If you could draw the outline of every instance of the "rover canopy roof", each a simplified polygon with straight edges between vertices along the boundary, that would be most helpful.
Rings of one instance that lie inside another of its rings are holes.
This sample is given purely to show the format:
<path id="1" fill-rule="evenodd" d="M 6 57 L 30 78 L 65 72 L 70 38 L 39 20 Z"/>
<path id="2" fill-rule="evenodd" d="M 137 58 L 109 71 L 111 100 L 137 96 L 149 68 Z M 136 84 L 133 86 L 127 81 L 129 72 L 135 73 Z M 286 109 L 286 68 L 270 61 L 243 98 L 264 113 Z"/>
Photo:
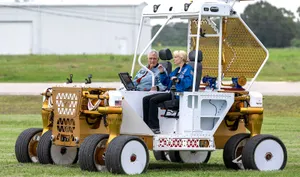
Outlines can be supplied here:
<path id="1" fill-rule="evenodd" d="M 267 52 L 261 44 L 248 28 L 243 21 L 238 18 L 229 18 L 223 18 L 223 35 L 222 64 L 222 69 L 224 77 L 235 77 L 244 76 L 247 78 L 253 78 L 259 70 L 267 57 Z M 200 49 L 203 53 L 203 75 L 207 75 L 217 77 L 218 71 L 219 39 L 216 37 L 200 37 Z M 212 21 L 204 19 L 201 24 L 202 32 L 208 34 L 217 34 L 218 30 Z M 191 33 L 196 35 L 197 31 L 197 22 L 198 21 L 194 20 L 191 26 Z M 194 50 L 196 47 L 195 43 L 196 41 L 196 37 L 192 37 L 192 42 L 191 46 Z"/>

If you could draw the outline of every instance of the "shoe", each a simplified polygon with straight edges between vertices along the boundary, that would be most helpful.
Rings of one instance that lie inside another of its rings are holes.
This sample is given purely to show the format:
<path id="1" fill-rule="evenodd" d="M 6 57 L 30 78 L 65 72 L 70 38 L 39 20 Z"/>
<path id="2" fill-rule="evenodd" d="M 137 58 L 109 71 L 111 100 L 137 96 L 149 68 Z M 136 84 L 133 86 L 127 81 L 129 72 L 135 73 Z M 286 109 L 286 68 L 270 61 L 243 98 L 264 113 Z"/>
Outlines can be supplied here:
<path id="1" fill-rule="evenodd" d="M 161 133 L 159 129 L 151 129 L 154 134 L 160 134 Z"/>

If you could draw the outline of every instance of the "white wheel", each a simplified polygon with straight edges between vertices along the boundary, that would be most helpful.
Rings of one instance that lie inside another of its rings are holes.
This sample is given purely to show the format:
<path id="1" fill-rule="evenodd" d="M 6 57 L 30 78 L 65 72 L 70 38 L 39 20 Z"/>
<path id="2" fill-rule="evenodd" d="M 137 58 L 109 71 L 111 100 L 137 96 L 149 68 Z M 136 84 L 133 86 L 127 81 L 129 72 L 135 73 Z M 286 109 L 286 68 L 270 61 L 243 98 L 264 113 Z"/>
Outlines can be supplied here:
<path id="1" fill-rule="evenodd" d="M 132 140 L 125 145 L 121 153 L 121 164 L 125 173 L 128 174 L 140 174 L 142 173 L 147 162 L 147 156 L 145 150 L 145 149 L 141 143 L 137 141 L 133 140 Z"/>
<path id="2" fill-rule="evenodd" d="M 244 166 L 247 169 L 256 169 L 262 171 L 281 170 L 285 167 L 287 160 L 287 152 L 285 147 L 281 140 L 271 135 L 257 135 L 249 140 L 245 146 L 242 154 L 242 158 Z"/>
<path id="3" fill-rule="evenodd" d="M 77 147 L 71 147 L 61 146 L 57 146 L 53 144 L 51 147 L 50 152 L 51 150 L 51 157 L 54 163 L 54 164 L 61 165 L 69 165 L 75 163 L 76 163 L 77 159 L 77 154 L 78 150 Z"/>
<path id="4" fill-rule="evenodd" d="M 212 154 L 208 151 L 179 151 L 179 154 L 181 159 L 183 163 L 198 163 L 196 164 L 203 163 L 207 163 L 210 157 L 210 154 Z"/>
<path id="5" fill-rule="evenodd" d="M 120 173 L 132 175 L 133 174 L 140 174 L 146 171 L 149 161 L 149 153 L 147 148 L 145 144 L 140 138 L 132 136 L 119 136 L 115 138 L 110 142 L 106 152 L 105 159 L 107 170 L 113 173 Z"/>

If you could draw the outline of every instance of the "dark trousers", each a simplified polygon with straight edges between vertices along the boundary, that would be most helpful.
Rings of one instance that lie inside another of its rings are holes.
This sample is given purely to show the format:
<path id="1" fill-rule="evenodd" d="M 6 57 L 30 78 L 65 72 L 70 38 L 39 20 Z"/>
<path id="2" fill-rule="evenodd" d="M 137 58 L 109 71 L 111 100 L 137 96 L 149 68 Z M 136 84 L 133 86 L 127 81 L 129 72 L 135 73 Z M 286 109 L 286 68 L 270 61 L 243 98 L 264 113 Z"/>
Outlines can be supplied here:
<path id="1" fill-rule="evenodd" d="M 158 110 L 158 106 L 159 104 L 165 102 L 163 101 L 171 100 L 172 98 L 170 93 L 160 93 L 158 94 L 154 94 L 147 96 L 146 95 L 143 99 L 143 119 L 146 124 L 152 129 L 159 129 Z"/>

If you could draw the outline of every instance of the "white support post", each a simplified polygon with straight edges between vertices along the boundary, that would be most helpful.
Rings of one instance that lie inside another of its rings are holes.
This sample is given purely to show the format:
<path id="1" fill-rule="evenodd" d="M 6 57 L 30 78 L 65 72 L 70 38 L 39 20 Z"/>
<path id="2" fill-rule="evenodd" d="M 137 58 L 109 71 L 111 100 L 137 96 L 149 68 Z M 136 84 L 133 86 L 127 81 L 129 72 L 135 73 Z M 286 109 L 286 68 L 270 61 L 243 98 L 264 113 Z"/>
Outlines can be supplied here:
<path id="1" fill-rule="evenodd" d="M 219 33 L 219 53 L 218 68 L 218 76 L 217 89 L 218 91 L 221 90 L 222 74 L 222 39 L 223 23 L 223 17 L 220 17 L 220 21 L 219 26 L 220 26 Z"/>
<path id="2" fill-rule="evenodd" d="M 195 51 L 196 49 L 195 59 L 194 66 L 193 85 L 192 92 L 195 92 L 195 88 L 197 73 L 198 72 L 197 69 L 198 60 L 196 59 L 198 59 L 198 55 L 199 45 L 200 37 L 201 21 L 201 14 L 200 12 L 198 17 L 197 32 L 196 47 Z"/>
<path id="3" fill-rule="evenodd" d="M 141 66 L 150 73 L 151 73 L 152 77 L 152 87 L 155 86 L 155 78 L 154 73 L 141 63 L 141 59 L 143 55 L 153 42 L 157 37 L 158 35 L 170 20 L 170 18 L 171 20 L 173 16 L 169 16 L 165 23 L 164 23 L 153 37 L 147 45 L 139 56 L 138 61 L 139 65 Z"/>
<path id="4" fill-rule="evenodd" d="M 191 45 L 191 20 L 188 20 L 188 29 L 187 34 L 188 32 L 187 39 L 187 54 L 189 54 Z"/>
<path id="5" fill-rule="evenodd" d="M 195 51 L 196 50 L 194 66 L 193 84 L 192 92 L 195 92 L 195 88 L 196 82 L 197 73 L 198 55 L 199 48 L 200 36 L 201 23 L 201 19 L 202 17 L 200 12 L 198 17 L 197 32 L 196 47 Z M 194 115 L 196 114 L 194 114 L 195 108 L 194 110 L 195 106 L 196 97 L 197 96 L 193 95 L 192 104 L 193 111 L 192 114 L 192 125 L 194 125 Z M 192 128 L 192 134 L 194 130 L 194 126 Z"/>
<path id="6" fill-rule="evenodd" d="M 132 65 L 131 74 L 129 74 L 133 77 L 135 65 L 137 54 L 139 44 L 140 40 L 140 38 L 142 30 L 144 17 L 142 16 L 140 21 L 139 32 L 137 37 L 135 50 L 134 55 L 134 57 Z"/>

